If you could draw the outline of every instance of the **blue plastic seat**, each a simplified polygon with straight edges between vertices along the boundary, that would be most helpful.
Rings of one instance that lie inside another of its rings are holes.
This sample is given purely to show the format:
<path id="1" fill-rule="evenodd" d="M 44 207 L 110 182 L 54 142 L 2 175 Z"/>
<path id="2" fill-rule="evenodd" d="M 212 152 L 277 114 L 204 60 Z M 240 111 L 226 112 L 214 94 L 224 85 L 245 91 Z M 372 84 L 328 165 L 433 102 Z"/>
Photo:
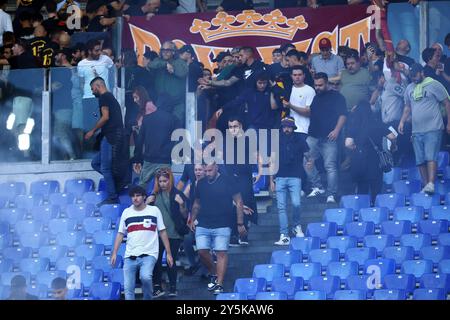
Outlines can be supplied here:
<path id="1" fill-rule="evenodd" d="M 105 200 L 107 198 L 107 194 L 106 191 L 98 191 L 96 192 L 93 191 L 89 192 L 83 193 L 82 200 L 85 204 L 91 204 L 96 205 L 101 202 Z"/>
<path id="2" fill-rule="evenodd" d="M 407 171 L 407 180 L 421 180 L 421 177 L 420 172 L 417 166 L 413 166 L 415 167 L 408 168 Z"/>
<path id="3" fill-rule="evenodd" d="M 83 194 L 90 191 L 94 191 L 94 181 L 90 179 L 70 179 L 65 181 L 64 192 L 67 193 L 72 193 L 77 199 L 81 199 Z"/>
<path id="4" fill-rule="evenodd" d="M 268 285 L 271 285 L 273 278 L 281 277 L 284 276 L 284 265 L 280 264 L 258 264 L 254 266 L 253 271 L 253 278 L 264 278 L 267 282 Z"/>
<path id="5" fill-rule="evenodd" d="M 260 193 L 258 192 L 262 191 L 266 189 L 266 176 L 262 175 L 259 180 L 255 183 L 253 185 L 253 189 L 255 194 Z M 252 175 L 254 177 L 258 176 L 257 175 L 257 172 L 253 172 Z"/>
<path id="6" fill-rule="evenodd" d="M 83 229 L 88 233 L 92 234 L 98 231 L 104 230 L 108 230 L 110 228 L 111 224 L 111 220 L 107 218 L 99 217 L 88 217 L 83 220 Z"/>
<path id="7" fill-rule="evenodd" d="M 50 288 L 51 286 L 52 281 L 56 278 L 60 277 L 65 279 L 67 277 L 67 273 L 64 271 L 41 271 L 43 272 L 39 272 L 36 276 L 36 283 L 44 285 Z"/>
<path id="8" fill-rule="evenodd" d="M 129 195 L 127 194 L 123 194 L 125 195 L 119 195 L 119 203 L 123 206 L 128 207 L 132 205 L 132 201 Z"/>
<path id="9" fill-rule="evenodd" d="M 440 289 L 425 289 L 421 288 L 415 290 L 413 295 L 413 299 L 416 300 L 445 300 L 445 294 L 444 290 Z"/>
<path id="10" fill-rule="evenodd" d="M 410 221 L 406 220 L 401 220 L 399 221 L 385 221 L 381 223 L 381 233 L 383 234 L 387 234 L 392 235 L 395 239 L 399 239 L 403 234 L 410 234 L 412 231 L 412 226 Z"/>
<path id="11" fill-rule="evenodd" d="M 441 233 L 443 234 L 439 234 L 437 241 L 439 245 L 448 246 L 450 246 L 450 233 Z"/>
<path id="12" fill-rule="evenodd" d="M 289 271 L 290 267 L 293 263 L 298 263 L 302 262 L 302 256 L 303 256 L 301 251 L 291 250 L 277 250 L 272 252 L 270 263 L 273 264 L 282 264 L 284 267 L 284 271 L 287 272 Z"/>
<path id="13" fill-rule="evenodd" d="M 26 287 L 28 288 L 26 289 L 27 293 L 38 297 L 38 299 L 47 299 L 48 295 L 48 287 L 44 285 L 36 285 L 34 284 Z"/>
<path id="14" fill-rule="evenodd" d="M 374 287 L 368 285 L 371 281 L 370 275 L 365 274 L 363 275 L 352 275 L 347 278 L 347 280 L 346 289 L 353 290 L 358 290 L 363 292 L 367 295 L 365 296 L 369 298 L 371 297 L 374 290 Z"/>
<path id="15" fill-rule="evenodd" d="M 440 261 L 446 259 L 450 259 L 450 247 L 448 246 L 425 246 L 427 247 L 423 247 L 420 251 L 420 257 L 421 259 L 430 260 L 435 264 L 437 265 Z"/>
<path id="16" fill-rule="evenodd" d="M 397 267 L 400 267 L 403 262 L 407 260 L 413 260 L 414 258 L 414 251 L 413 247 L 407 246 L 388 246 L 390 247 L 386 247 L 383 251 L 383 257 L 387 259 L 391 259 L 395 260 Z"/>
<path id="17" fill-rule="evenodd" d="M 261 292 L 266 291 L 266 286 L 267 284 L 265 279 L 261 278 L 239 278 L 235 280 L 234 288 L 234 292 L 246 294 L 248 300 L 254 300 L 256 296 L 257 292 Z"/>
<path id="18" fill-rule="evenodd" d="M 97 191 L 106 191 L 106 184 L 104 178 L 101 178 L 99 181 L 97 188 Z"/>
<path id="19" fill-rule="evenodd" d="M 60 213 L 60 209 L 58 206 L 50 205 L 43 205 L 41 206 L 33 207 L 31 210 L 32 219 L 36 221 L 39 221 L 45 224 L 48 224 L 51 219 L 54 219 L 58 217 Z"/>
<path id="20" fill-rule="evenodd" d="M 364 291 L 358 290 L 337 290 L 334 295 L 334 300 L 366 300 L 366 294 Z"/>
<path id="21" fill-rule="evenodd" d="M 410 274 L 414 275 L 417 279 L 419 279 L 425 274 L 432 273 L 433 271 L 433 265 L 432 261 L 428 260 L 407 260 L 402 263 L 402 265 L 401 272 L 405 274 Z"/>
<path id="22" fill-rule="evenodd" d="M 440 234 L 444 233 L 448 233 L 449 223 L 448 221 L 444 220 L 424 220 L 419 222 L 419 225 L 418 232 L 431 235 L 433 239 L 434 238 L 437 238 Z"/>
<path id="23" fill-rule="evenodd" d="M 355 237 L 349 236 L 332 236 L 334 237 L 329 237 L 327 241 L 327 248 L 332 249 L 338 249 L 341 256 L 345 256 L 344 255 L 347 249 L 357 247 L 357 240 Z"/>
<path id="24" fill-rule="evenodd" d="M 97 256 L 93 258 L 92 263 L 92 268 L 95 269 L 103 270 L 104 273 L 110 273 L 108 272 L 114 268 L 123 268 L 122 267 L 123 263 L 123 259 L 121 256 L 117 256 L 116 262 L 114 267 L 112 266 L 111 265 L 111 257 L 109 256 Z"/>
<path id="25" fill-rule="evenodd" d="M 27 233 L 31 233 L 40 232 L 43 228 L 43 223 L 39 221 L 33 220 L 20 220 L 19 222 L 18 220 L 14 226 L 14 230 L 16 234 Z"/>
<path id="26" fill-rule="evenodd" d="M 449 153 L 446 151 L 440 151 L 438 155 L 438 159 L 437 163 L 438 167 L 438 170 L 442 171 L 445 170 L 446 166 L 450 165 L 449 164 Z"/>
<path id="27" fill-rule="evenodd" d="M 370 247 L 365 247 L 361 248 L 350 248 L 346 251 L 345 256 L 345 260 L 351 262 L 355 262 L 359 265 L 364 265 L 365 261 L 371 259 L 375 259 L 377 256 L 377 252 L 376 248 Z"/>
<path id="28" fill-rule="evenodd" d="M 56 263 L 56 261 L 63 257 L 67 256 L 68 248 L 65 246 L 54 245 L 50 246 L 44 246 L 39 248 L 38 254 L 40 258 L 47 258 L 49 259 L 51 263 Z"/>
<path id="29" fill-rule="evenodd" d="M 0 284 L 0 300 L 7 300 L 9 298 L 10 294 L 10 286 L 5 286 Z"/>
<path id="30" fill-rule="evenodd" d="M 120 294 L 121 290 L 120 283 L 114 282 L 97 282 L 92 284 L 90 288 L 89 295 L 90 297 L 97 298 L 101 300 L 119 300 L 120 298 Z"/>
<path id="31" fill-rule="evenodd" d="M 75 255 L 85 257 L 88 262 L 91 262 L 94 258 L 103 254 L 104 252 L 104 245 L 100 244 L 81 244 L 75 248 Z"/>
<path id="32" fill-rule="evenodd" d="M 112 220 L 110 221 L 116 221 L 121 215 L 124 209 L 123 205 L 117 204 L 108 204 L 100 207 L 100 213 L 103 218 L 107 218 Z"/>
<path id="33" fill-rule="evenodd" d="M 412 294 L 415 289 L 416 281 L 414 275 L 410 274 L 389 274 L 384 277 L 383 278 L 383 282 L 384 288 L 389 289 L 402 290 L 409 294 L 409 293 Z"/>
<path id="34" fill-rule="evenodd" d="M 383 182 L 387 185 L 391 185 L 396 181 L 401 180 L 402 176 L 402 168 L 397 167 L 393 167 L 391 170 L 391 171 L 383 173 Z"/>
<path id="35" fill-rule="evenodd" d="M 445 196 L 449 191 L 450 193 L 450 180 L 446 179 L 442 180 L 439 180 L 435 182 L 435 193 L 440 196 L 445 197 Z"/>
<path id="36" fill-rule="evenodd" d="M 311 290 L 309 291 L 299 291 L 295 293 L 294 300 L 326 300 L 327 298 L 326 293 L 321 291 L 315 291 Z"/>
<path id="37" fill-rule="evenodd" d="M 400 239 L 400 242 L 401 246 L 409 246 L 413 247 L 416 252 L 418 253 L 422 247 L 429 246 L 431 245 L 431 240 L 432 242 L 431 236 L 428 234 L 418 233 L 420 234 L 410 234 L 402 235 Z"/>
<path id="38" fill-rule="evenodd" d="M 0 274 L 4 272 L 12 272 L 13 268 L 13 261 L 9 259 L 3 258 L 1 259 L 0 260 Z"/>
<path id="39" fill-rule="evenodd" d="M 66 246 L 69 248 L 73 248 L 84 243 L 85 239 L 85 232 L 81 231 L 69 231 L 71 232 L 67 232 L 59 233 L 56 237 L 56 244 L 60 245 L 61 246 Z"/>
<path id="40" fill-rule="evenodd" d="M 68 206 L 66 205 L 72 204 L 74 203 L 76 199 L 74 195 L 70 193 L 52 193 L 54 194 L 50 194 L 49 199 L 50 204 L 60 206 L 61 208 L 65 208 Z"/>
<path id="41" fill-rule="evenodd" d="M 316 276 L 320 276 L 321 274 L 321 265 L 318 263 L 295 263 L 297 264 L 292 264 L 291 267 L 289 274 L 290 277 L 302 277 L 305 282 L 309 281 L 311 277 Z"/>
<path id="42" fill-rule="evenodd" d="M 355 237 L 359 240 L 363 239 L 365 236 L 374 234 L 375 230 L 375 226 L 374 223 L 370 222 L 352 222 L 346 224 L 344 230 L 344 234 L 347 235 Z"/>
<path id="43" fill-rule="evenodd" d="M 327 222 L 333 222 L 337 224 L 338 226 L 342 226 L 349 222 L 353 222 L 353 213 L 352 209 L 348 208 L 336 208 L 332 209 L 326 209 L 324 215 L 324 220 Z"/>
<path id="44" fill-rule="evenodd" d="M 15 264 L 19 264 L 20 260 L 27 258 L 30 258 L 32 255 L 32 250 L 31 248 L 21 247 L 7 247 L 2 250 L 2 259 L 6 259 L 10 260 Z"/>
<path id="45" fill-rule="evenodd" d="M 226 301 L 241 300 L 247 300 L 247 297 L 245 293 L 239 293 L 235 292 L 237 293 L 221 293 L 216 296 L 216 300 Z"/>
<path id="46" fill-rule="evenodd" d="M 48 224 L 48 228 L 50 233 L 54 235 L 56 235 L 60 233 L 74 231 L 76 230 L 77 224 L 76 220 L 59 218 L 55 219 L 51 219 Z"/>
<path id="47" fill-rule="evenodd" d="M 377 207 L 382 207 L 386 208 L 391 212 L 393 212 L 396 207 L 400 207 L 405 206 L 405 195 L 401 194 L 392 193 L 390 194 L 379 194 L 376 196 L 375 205 Z"/>
<path id="48" fill-rule="evenodd" d="M 27 286 L 31 284 L 31 274 L 27 272 L 6 272 L 2 274 L 1 273 L 0 282 L 1 280 L 0 284 L 4 286 L 10 286 L 11 284 L 11 280 L 17 275 L 22 275 L 25 279 Z"/>
<path id="49" fill-rule="evenodd" d="M 406 180 L 398 180 L 400 181 L 395 181 L 393 184 L 393 188 L 395 192 L 395 193 L 403 195 L 406 197 L 410 197 L 413 193 L 417 193 L 421 191 L 421 181 L 419 180 L 410 180 L 412 181 Z"/>
<path id="50" fill-rule="evenodd" d="M 44 180 L 42 181 L 35 181 L 31 183 L 30 188 L 30 194 L 33 195 L 39 194 L 43 196 L 47 200 L 50 194 L 59 192 L 59 182 L 55 180 Z"/>
<path id="51" fill-rule="evenodd" d="M 370 248 L 374 248 L 376 249 L 378 254 L 381 254 L 386 247 L 390 247 L 394 245 L 394 238 L 392 235 L 388 234 L 378 234 L 376 235 L 369 235 L 364 237 L 364 246 Z"/>
<path id="52" fill-rule="evenodd" d="M 25 219 L 26 213 L 27 212 L 23 209 L 14 208 L 12 209 L 0 209 L 0 222 L 5 222 L 11 225 L 15 225 L 19 220 L 21 220 Z"/>
<path id="53" fill-rule="evenodd" d="M 26 193 L 26 186 L 24 182 L 6 182 L 0 184 L 0 195 L 1 197 L 5 197 L 8 201 L 13 202 L 18 195 L 25 195 Z"/>
<path id="54" fill-rule="evenodd" d="M 344 208 L 349 208 L 356 212 L 360 210 L 362 208 L 366 208 L 370 207 L 370 196 L 366 194 L 358 194 L 354 195 L 346 195 L 342 196 L 340 202 L 340 206 Z"/>
<path id="55" fill-rule="evenodd" d="M 288 299 L 293 300 L 294 296 L 297 291 L 303 290 L 304 282 L 304 280 L 300 277 L 277 277 L 279 278 L 274 278 L 272 281 L 272 285 L 271 290 L 274 291 L 281 292 L 285 292 L 287 295 Z"/>
<path id="56" fill-rule="evenodd" d="M 374 300 L 406 300 L 406 294 L 403 290 L 387 289 L 380 289 L 374 291 L 373 296 Z"/>
<path id="57" fill-rule="evenodd" d="M 102 244 L 106 246 L 112 246 L 114 243 L 116 235 L 116 231 L 112 230 L 102 230 L 93 234 L 93 237 L 96 244 Z"/>
<path id="58" fill-rule="evenodd" d="M 418 223 L 420 220 L 424 218 L 423 209 L 424 208 L 415 206 L 417 207 L 410 206 L 412 207 L 399 207 L 394 210 L 394 220 L 401 221 L 409 221 L 414 224 Z"/>
<path id="59" fill-rule="evenodd" d="M 396 269 L 395 260 L 391 259 L 381 258 L 378 259 L 375 259 L 367 260 L 364 266 L 364 270 L 366 274 L 373 274 L 375 270 L 378 275 L 378 270 L 381 277 L 382 278 L 388 274 L 394 274 Z"/>
<path id="60" fill-rule="evenodd" d="M 111 269 L 109 272 L 108 277 L 109 281 L 113 282 L 117 282 L 121 284 L 121 290 L 124 290 L 124 274 L 123 269 Z"/>
<path id="61" fill-rule="evenodd" d="M 64 271 L 70 274 L 74 267 L 78 266 L 81 270 L 85 269 L 86 263 L 86 259 L 83 257 L 64 257 L 59 259 L 56 263 L 56 269 L 60 271 Z"/>
<path id="62" fill-rule="evenodd" d="M 359 221 L 364 222 L 371 222 L 377 225 L 378 225 L 382 222 L 388 220 L 389 216 L 388 208 L 384 207 L 373 207 L 371 208 L 362 208 L 359 212 Z"/>
<path id="63" fill-rule="evenodd" d="M 35 275 L 40 272 L 49 270 L 50 264 L 50 260 L 47 258 L 26 258 L 21 260 L 19 266 L 21 271 L 30 273 L 31 275 Z"/>
<path id="64" fill-rule="evenodd" d="M 92 268 L 94 269 L 85 270 L 81 270 L 80 277 L 80 281 L 84 288 L 89 289 L 93 283 L 100 282 L 104 281 L 103 280 L 104 275 L 104 271 L 100 269 Z M 121 270 L 122 272 L 123 274 L 123 270 Z"/>
<path id="65" fill-rule="evenodd" d="M 12 236 L 8 233 L 4 233 L 6 234 L 0 234 L 0 249 L 2 249 L 6 247 L 8 247 L 12 245 Z M 9 230 L 9 227 L 8 228 Z"/>
<path id="66" fill-rule="evenodd" d="M 80 225 L 85 218 L 93 216 L 95 211 L 95 206 L 91 204 L 71 204 L 66 207 L 66 217 L 70 219 L 73 219 L 78 222 Z"/>
<path id="67" fill-rule="evenodd" d="M 346 284 L 346 281 L 349 276 L 354 275 L 358 275 L 358 265 L 356 262 L 352 261 L 345 261 L 343 262 L 330 262 L 327 268 L 327 273 L 326 271 L 327 276 L 334 276 L 339 277 L 344 284 Z"/>
<path id="68" fill-rule="evenodd" d="M 434 220 L 445 220 L 450 221 L 450 206 L 444 205 L 442 206 L 432 206 L 431 210 L 430 211 L 429 219 Z"/>
<path id="69" fill-rule="evenodd" d="M 294 250 L 301 251 L 304 255 L 309 253 L 312 250 L 321 248 L 320 247 L 320 238 L 316 237 L 293 237 L 295 238 L 291 238 L 289 249 Z"/>
<path id="70" fill-rule="evenodd" d="M 421 288 L 430 289 L 440 289 L 444 290 L 445 294 L 450 292 L 450 275 L 448 274 L 436 274 L 432 273 L 434 274 L 423 274 L 420 280 L 420 286 Z"/>
<path id="71" fill-rule="evenodd" d="M 44 199 L 42 195 L 39 194 L 35 195 L 17 195 L 14 201 L 15 204 L 17 209 L 24 209 L 29 212 L 35 207 L 42 205 Z"/>
<path id="72" fill-rule="evenodd" d="M 315 276 L 310 279 L 309 284 L 309 289 L 315 291 L 321 291 L 326 293 L 327 297 L 328 298 L 332 298 L 334 295 L 335 291 L 339 290 L 340 288 L 340 281 L 339 277 L 333 276 Z"/>
<path id="73" fill-rule="evenodd" d="M 41 233 L 23 233 L 19 235 L 20 243 L 22 247 L 29 247 L 33 249 L 38 249 L 43 246 L 47 245 L 49 240 L 48 234 L 43 232 L 39 232 Z"/>
<path id="74" fill-rule="evenodd" d="M 77 288 L 69 289 L 66 294 L 66 299 L 69 300 L 80 299 L 83 295 L 84 287 L 80 284 L 81 285 Z"/>
<path id="75" fill-rule="evenodd" d="M 9 200 L 5 197 L 0 196 L 0 208 L 5 208 L 7 205 Z"/>
<path id="76" fill-rule="evenodd" d="M 255 300 L 287 300 L 288 297 L 286 293 L 284 292 L 276 292 L 272 291 L 270 292 L 258 292 L 256 295 Z"/>
<path id="77" fill-rule="evenodd" d="M 327 238 L 331 236 L 335 236 L 337 233 L 337 227 L 336 223 L 330 222 L 321 222 L 319 223 L 309 223 L 307 227 L 307 236 L 310 237 L 319 237 L 322 242 L 326 242 Z"/>
<path id="78" fill-rule="evenodd" d="M 330 262 L 337 261 L 339 261 L 340 256 L 339 251 L 338 249 L 314 249 L 316 250 L 312 250 L 309 254 L 309 261 L 313 263 L 318 263 L 323 267 L 321 268 L 326 268 Z"/>

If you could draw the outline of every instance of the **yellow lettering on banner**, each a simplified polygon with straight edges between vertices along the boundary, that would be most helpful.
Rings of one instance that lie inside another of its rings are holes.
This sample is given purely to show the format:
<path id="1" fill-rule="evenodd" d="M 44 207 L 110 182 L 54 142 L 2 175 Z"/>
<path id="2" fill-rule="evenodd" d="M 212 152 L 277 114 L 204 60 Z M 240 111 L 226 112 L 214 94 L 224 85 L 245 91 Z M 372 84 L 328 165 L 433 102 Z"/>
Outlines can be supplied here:
<path id="1" fill-rule="evenodd" d="M 347 45 L 352 48 L 360 51 L 360 39 L 362 38 L 364 44 L 370 41 L 370 31 L 371 17 L 367 18 L 359 21 L 346 26 L 340 29 L 339 44 L 341 46 Z"/>
<path id="2" fill-rule="evenodd" d="M 191 44 L 194 50 L 198 60 L 200 62 L 208 69 L 212 71 L 216 66 L 216 64 L 215 63 L 211 61 L 210 55 L 212 52 L 214 59 L 221 51 L 231 50 L 231 48 L 218 47 L 204 46 L 195 44 Z"/>
<path id="3" fill-rule="evenodd" d="M 334 30 L 331 33 L 326 31 L 319 33 L 315 38 L 312 46 L 311 53 L 319 53 L 320 51 L 319 46 L 319 42 L 322 38 L 326 38 L 330 39 L 332 45 L 332 49 L 333 53 L 337 53 L 338 41 L 337 37 L 338 35 L 338 26 L 336 26 Z"/>
<path id="4" fill-rule="evenodd" d="M 300 51 L 307 52 L 309 48 L 312 41 L 312 39 L 307 39 L 302 41 L 293 43 L 296 48 L 297 51 Z"/>
<path id="5" fill-rule="evenodd" d="M 161 45 L 159 38 L 154 34 L 148 31 L 142 29 L 131 24 L 129 24 L 131 33 L 135 46 L 135 50 L 138 56 L 138 64 L 143 66 L 143 56 L 145 52 L 145 48 L 147 47 L 151 50 L 159 52 Z"/>
<path id="6" fill-rule="evenodd" d="M 185 42 L 182 40 L 178 39 L 174 39 L 173 41 L 175 44 L 177 48 L 177 49 L 181 49 L 181 46 L 182 48 L 185 44 L 186 46 L 186 42 Z"/>
<path id="7" fill-rule="evenodd" d="M 276 45 L 274 46 L 258 47 L 256 48 L 260 56 L 262 61 L 267 64 L 271 64 L 272 62 L 272 51 L 280 47 L 280 45 Z"/>

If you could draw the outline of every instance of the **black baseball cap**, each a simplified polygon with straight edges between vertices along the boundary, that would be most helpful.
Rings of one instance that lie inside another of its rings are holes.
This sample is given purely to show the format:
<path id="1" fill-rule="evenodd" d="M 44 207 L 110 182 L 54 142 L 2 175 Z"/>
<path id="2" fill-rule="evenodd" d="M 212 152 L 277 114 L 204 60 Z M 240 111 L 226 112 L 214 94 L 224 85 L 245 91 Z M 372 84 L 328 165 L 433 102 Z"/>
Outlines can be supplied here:
<path id="1" fill-rule="evenodd" d="M 213 62 L 221 62 L 224 58 L 228 56 L 233 56 L 229 53 L 231 52 L 225 51 L 223 51 L 219 53 L 215 59 L 213 59 Z"/>

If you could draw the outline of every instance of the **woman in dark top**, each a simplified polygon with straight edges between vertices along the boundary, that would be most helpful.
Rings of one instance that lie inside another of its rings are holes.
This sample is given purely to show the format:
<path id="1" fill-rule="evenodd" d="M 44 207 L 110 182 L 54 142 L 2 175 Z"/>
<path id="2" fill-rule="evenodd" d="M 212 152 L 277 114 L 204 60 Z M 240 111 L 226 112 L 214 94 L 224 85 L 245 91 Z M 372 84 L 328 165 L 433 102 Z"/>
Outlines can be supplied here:
<path id="1" fill-rule="evenodd" d="M 391 141 L 393 146 L 395 146 L 396 134 L 395 130 L 383 123 L 372 113 L 370 105 L 367 101 L 361 101 L 350 115 L 345 142 L 345 146 L 352 151 L 351 158 L 351 173 L 353 182 L 356 184 L 356 193 L 361 194 L 370 194 L 373 202 L 377 194 L 381 192 L 382 185 L 383 173 L 379 165 L 379 158 L 374 148 L 373 143 L 382 151 L 383 139 L 385 137 Z"/>
<path id="2" fill-rule="evenodd" d="M 174 178 L 170 168 L 161 168 L 156 173 L 155 185 L 154 190 L 148 201 L 149 204 L 158 207 L 161 212 L 168 236 L 174 262 L 172 267 L 167 267 L 167 271 L 170 284 L 168 297 L 177 297 L 176 285 L 177 281 L 177 270 L 176 263 L 177 255 L 185 234 L 189 232 L 187 225 L 187 199 L 184 194 L 174 187 Z M 162 242 L 160 240 L 159 256 L 155 266 L 153 275 L 154 289 L 153 297 L 156 298 L 163 296 L 165 293 L 162 287 L 162 258 L 164 250 Z"/>

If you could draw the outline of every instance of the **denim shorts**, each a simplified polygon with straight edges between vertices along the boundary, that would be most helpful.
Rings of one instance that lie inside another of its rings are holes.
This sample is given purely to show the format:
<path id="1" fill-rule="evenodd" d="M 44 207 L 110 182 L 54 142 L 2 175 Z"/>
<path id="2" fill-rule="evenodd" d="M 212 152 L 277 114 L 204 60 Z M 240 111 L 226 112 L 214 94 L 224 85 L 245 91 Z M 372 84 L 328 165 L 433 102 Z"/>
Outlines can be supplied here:
<path id="1" fill-rule="evenodd" d="M 442 134 L 442 130 L 436 130 L 423 133 L 413 133 L 412 138 L 416 161 L 416 165 L 422 165 L 429 161 L 438 161 L 438 156 L 441 145 Z"/>
<path id="2" fill-rule="evenodd" d="M 195 233 L 197 250 L 208 250 L 223 251 L 227 251 L 229 245 L 231 232 L 231 228 L 226 227 L 220 228 L 211 229 L 199 227 L 196 227 Z"/>

